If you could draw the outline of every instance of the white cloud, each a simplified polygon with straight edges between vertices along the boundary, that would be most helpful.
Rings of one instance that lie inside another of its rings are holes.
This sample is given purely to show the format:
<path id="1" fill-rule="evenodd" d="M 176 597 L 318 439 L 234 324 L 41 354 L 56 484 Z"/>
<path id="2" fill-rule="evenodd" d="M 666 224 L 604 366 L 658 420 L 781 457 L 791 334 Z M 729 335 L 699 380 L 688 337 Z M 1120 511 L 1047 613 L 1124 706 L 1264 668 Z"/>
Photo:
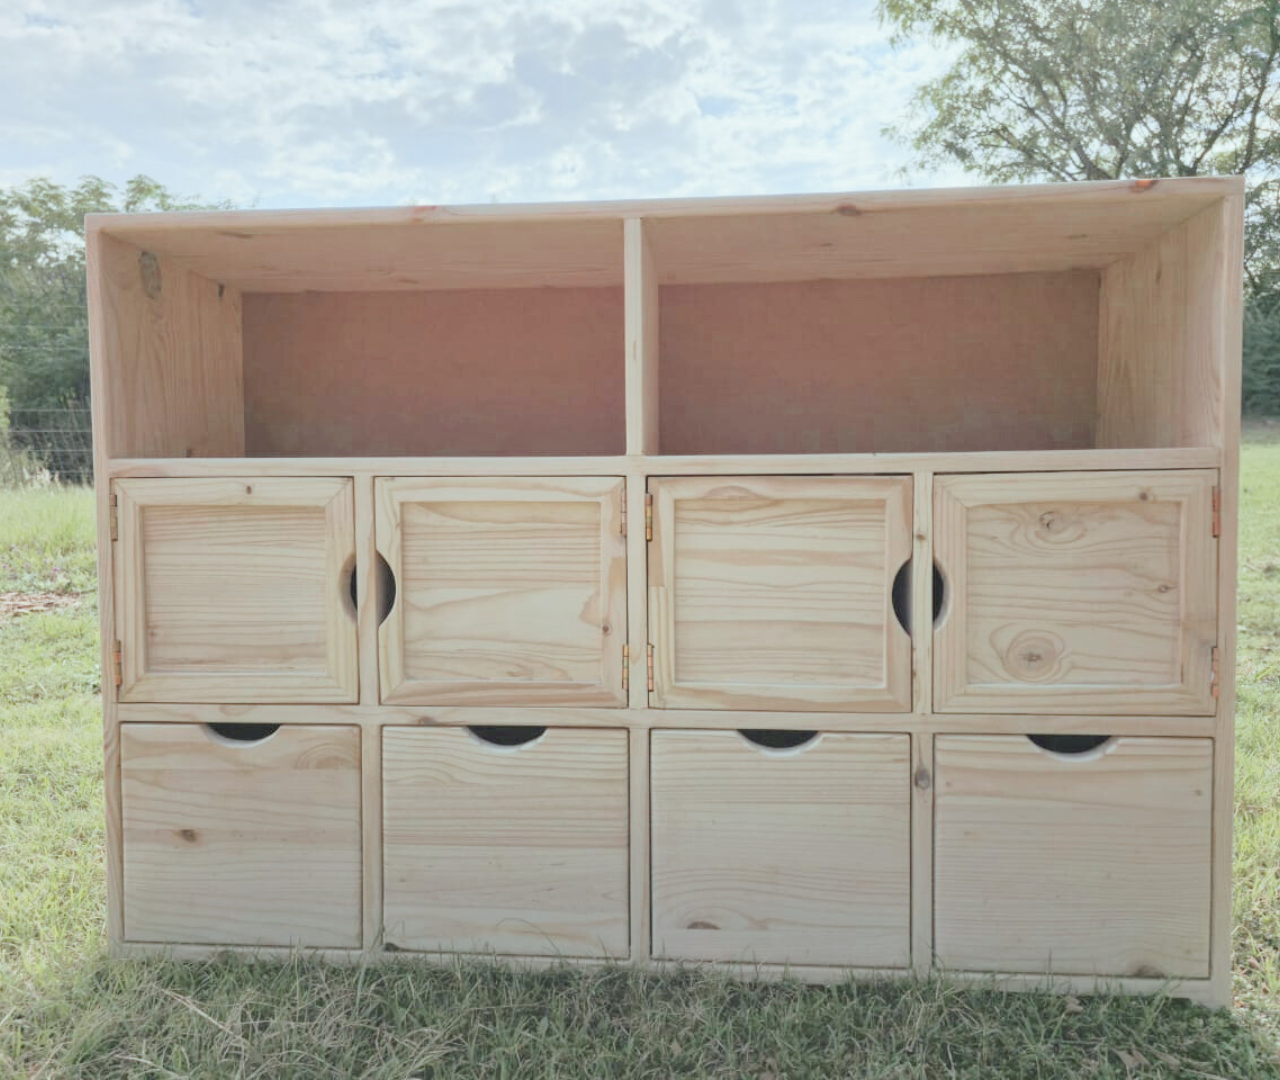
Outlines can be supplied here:
<path id="1" fill-rule="evenodd" d="M 948 58 L 928 46 L 891 50 L 871 4 L 817 0 L 676 0 L 492 0 L 476 5 L 427 0 L 10 0 L 0 15 L 0 95 L 10 103 L 0 123 L 0 183 L 42 173 L 64 183 L 88 172 L 118 181 L 144 171 L 177 191 L 267 206 L 508 201 L 833 190 L 896 186 L 907 154 L 883 138 L 881 128 L 899 118 L 918 81 L 940 71 Z"/>

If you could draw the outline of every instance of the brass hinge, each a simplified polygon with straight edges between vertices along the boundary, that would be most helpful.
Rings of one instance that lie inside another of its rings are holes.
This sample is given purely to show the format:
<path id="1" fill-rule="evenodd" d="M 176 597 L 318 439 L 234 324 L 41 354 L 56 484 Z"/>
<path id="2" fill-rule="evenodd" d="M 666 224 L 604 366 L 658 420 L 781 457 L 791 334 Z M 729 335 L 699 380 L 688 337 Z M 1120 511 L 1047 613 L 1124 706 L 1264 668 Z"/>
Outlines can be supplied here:
<path id="1" fill-rule="evenodd" d="M 623 661 L 622 676 L 622 690 L 626 693 L 629 689 L 630 678 L 629 675 L 629 665 L 630 661 L 629 648 L 629 644 L 624 644 L 622 650 Z"/>
<path id="2" fill-rule="evenodd" d="M 627 509 L 627 495 L 625 486 L 624 484 L 621 496 L 620 521 L 620 535 L 625 537 L 627 534 L 628 514 Z"/>
<path id="3" fill-rule="evenodd" d="M 651 643 L 647 645 L 647 688 L 651 693 L 654 689 L 654 647 Z"/>
<path id="4" fill-rule="evenodd" d="M 1220 537 L 1222 525 L 1221 516 L 1221 505 L 1222 501 L 1221 488 L 1215 485 L 1212 490 L 1212 497 L 1211 501 L 1212 513 L 1212 537 Z"/>
<path id="5" fill-rule="evenodd" d="M 653 497 L 651 493 L 646 492 L 645 497 L 645 537 L 646 541 L 652 541 L 653 537 Z"/>
<path id="6" fill-rule="evenodd" d="M 112 653 L 112 658 L 114 685 L 117 687 L 121 686 L 123 681 L 122 664 L 122 645 L 119 640 L 115 640 Z"/>
<path id="7" fill-rule="evenodd" d="M 1211 696 L 1215 699 L 1219 698 L 1220 688 L 1220 659 L 1218 646 L 1214 646 L 1211 651 Z"/>
<path id="8" fill-rule="evenodd" d="M 119 538 L 119 524 L 118 495 L 112 494 L 109 505 L 109 519 L 110 539 L 117 542 Z"/>

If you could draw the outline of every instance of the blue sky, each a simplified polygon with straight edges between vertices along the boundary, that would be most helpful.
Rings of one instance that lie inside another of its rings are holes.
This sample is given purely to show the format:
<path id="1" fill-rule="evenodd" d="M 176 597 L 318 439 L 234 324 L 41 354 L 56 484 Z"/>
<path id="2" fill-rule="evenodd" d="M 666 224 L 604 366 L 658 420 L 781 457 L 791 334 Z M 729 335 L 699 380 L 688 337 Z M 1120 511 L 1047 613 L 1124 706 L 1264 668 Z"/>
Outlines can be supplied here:
<path id="1" fill-rule="evenodd" d="M 926 43 L 892 48 L 869 0 L 523 0 L 488 0 L 474 4 L 421 0 L 1 0 L 0 22 L 0 186 L 42 175 L 64 184 L 91 173 L 117 183 L 144 172 L 179 193 L 263 207 L 495 202 L 855 190 L 965 182 L 960 172 L 901 171 L 911 155 L 881 134 L 885 125 L 902 119 L 913 88 L 946 68 L 947 54 Z"/>

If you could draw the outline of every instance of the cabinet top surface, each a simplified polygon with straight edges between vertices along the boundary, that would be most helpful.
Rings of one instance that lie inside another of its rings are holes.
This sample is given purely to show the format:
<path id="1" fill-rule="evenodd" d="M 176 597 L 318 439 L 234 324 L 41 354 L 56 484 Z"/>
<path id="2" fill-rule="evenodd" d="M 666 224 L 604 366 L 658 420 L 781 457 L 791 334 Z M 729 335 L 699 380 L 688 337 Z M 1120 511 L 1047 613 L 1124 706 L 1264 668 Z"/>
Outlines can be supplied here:
<path id="1" fill-rule="evenodd" d="M 642 219 L 660 284 L 752 279 L 760 266 L 764 277 L 841 277 L 962 274 L 1102 267 L 1143 247 L 1164 232 L 1243 189 L 1239 177 L 1191 178 L 849 193 L 509 205 L 417 206 L 368 209 L 249 210 L 88 216 L 86 223 L 92 244 L 105 236 L 161 255 L 186 269 L 247 290 L 440 288 L 492 284 L 621 285 L 624 221 Z M 421 276 L 426 265 L 452 265 L 454 273 L 438 280 Z M 503 277 L 485 282 L 486 269 L 506 267 Z"/>

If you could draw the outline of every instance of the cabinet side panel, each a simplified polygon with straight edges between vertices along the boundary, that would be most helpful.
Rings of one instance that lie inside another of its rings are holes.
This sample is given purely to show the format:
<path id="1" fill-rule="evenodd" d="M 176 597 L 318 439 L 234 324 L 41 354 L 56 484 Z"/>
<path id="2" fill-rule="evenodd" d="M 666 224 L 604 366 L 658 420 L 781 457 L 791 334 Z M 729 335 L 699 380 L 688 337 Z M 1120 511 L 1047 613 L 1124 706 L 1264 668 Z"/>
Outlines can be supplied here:
<path id="1" fill-rule="evenodd" d="M 1097 445 L 1102 448 L 1136 447 L 1223 446 L 1224 407 L 1230 395 L 1232 408 L 1238 410 L 1238 391 L 1231 397 L 1229 369 L 1239 367 L 1239 354 L 1228 347 L 1228 327 L 1240 323 L 1239 262 L 1232 254 L 1231 229 L 1225 200 L 1172 229 L 1149 246 L 1103 270 L 1100 302 Z"/>
<path id="2" fill-rule="evenodd" d="M 95 398 L 101 406 L 95 417 L 105 425 L 98 435 L 110 457 L 224 457 L 244 454 L 244 425 L 241 336 L 241 297 L 238 290 L 180 269 L 161 258 L 99 232 L 93 269 L 98 303 L 95 307 Z"/>

